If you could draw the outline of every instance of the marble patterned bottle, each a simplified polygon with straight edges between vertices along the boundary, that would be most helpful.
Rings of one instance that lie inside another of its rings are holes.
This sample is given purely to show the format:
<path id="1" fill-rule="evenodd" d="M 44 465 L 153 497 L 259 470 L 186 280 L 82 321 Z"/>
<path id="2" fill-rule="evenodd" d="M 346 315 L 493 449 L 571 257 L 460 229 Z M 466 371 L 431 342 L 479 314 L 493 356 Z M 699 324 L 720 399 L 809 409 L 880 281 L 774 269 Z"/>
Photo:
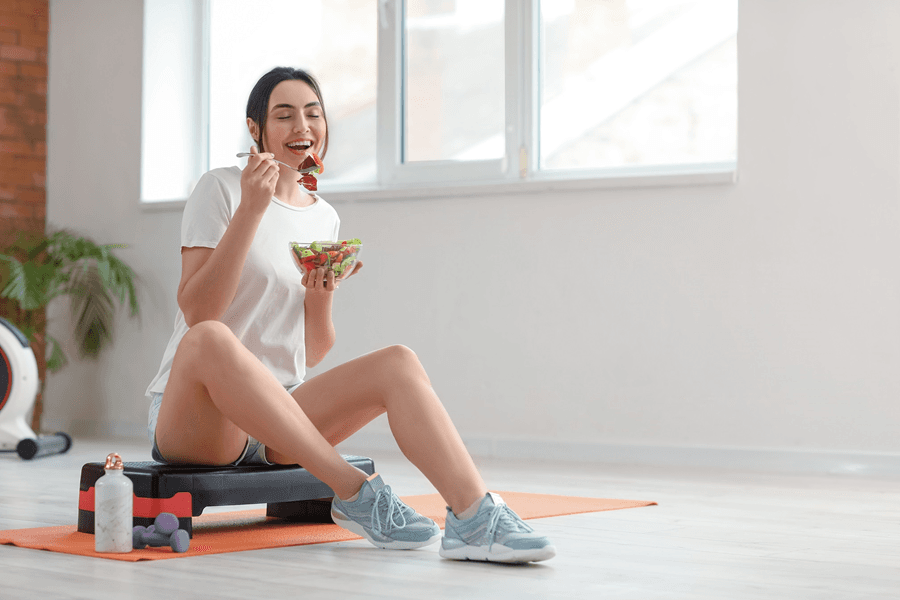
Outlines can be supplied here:
<path id="1" fill-rule="evenodd" d="M 95 485 L 95 551 L 106 553 L 125 553 L 133 550 L 133 483 L 124 473 L 124 465 L 120 456 L 114 452 L 107 456 L 104 475 L 98 479 Z"/>

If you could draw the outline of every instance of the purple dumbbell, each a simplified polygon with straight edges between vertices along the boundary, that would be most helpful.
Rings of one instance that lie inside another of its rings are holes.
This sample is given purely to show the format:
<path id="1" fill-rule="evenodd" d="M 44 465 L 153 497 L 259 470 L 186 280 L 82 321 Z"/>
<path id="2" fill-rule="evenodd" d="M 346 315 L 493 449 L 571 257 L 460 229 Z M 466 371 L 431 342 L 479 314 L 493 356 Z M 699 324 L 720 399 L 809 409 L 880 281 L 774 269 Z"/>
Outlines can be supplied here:
<path id="1" fill-rule="evenodd" d="M 180 553 L 186 552 L 189 547 L 189 536 L 186 530 L 178 529 L 178 519 L 173 513 L 162 513 L 156 517 L 153 525 L 146 528 L 139 526 L 133 527 L 133 548 L 142 549 L 148 546 L 156 547 L 170 545 L 173 551 Z"/>

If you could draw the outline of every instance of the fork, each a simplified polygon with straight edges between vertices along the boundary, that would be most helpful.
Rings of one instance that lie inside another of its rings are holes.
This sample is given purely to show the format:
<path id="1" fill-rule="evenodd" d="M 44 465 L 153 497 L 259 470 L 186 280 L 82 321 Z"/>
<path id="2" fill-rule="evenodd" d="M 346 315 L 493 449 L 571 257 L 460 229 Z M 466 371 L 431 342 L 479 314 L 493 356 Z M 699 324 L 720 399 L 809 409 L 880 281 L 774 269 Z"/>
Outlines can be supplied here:
<path id="1" fill-rule="evenodd" d="M 316 166 L 318 165 L 304 169 L 299 169 L 295 168 L 288 164 L 273 158 L 275 162 L 285 166 L 299 173 L 304 174 L 310 173 L 317 170 L 320 167 Z M 242 152 L 235 155 L 240 158 L 251 156 L 251 153 L 246 152 Z"/>

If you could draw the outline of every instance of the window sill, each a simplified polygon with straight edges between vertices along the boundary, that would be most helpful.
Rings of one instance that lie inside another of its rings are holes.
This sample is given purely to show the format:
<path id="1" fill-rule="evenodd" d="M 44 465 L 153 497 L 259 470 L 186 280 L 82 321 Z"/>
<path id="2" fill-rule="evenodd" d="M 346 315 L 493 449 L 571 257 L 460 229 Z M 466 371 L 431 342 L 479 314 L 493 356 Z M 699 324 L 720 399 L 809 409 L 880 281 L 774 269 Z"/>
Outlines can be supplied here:
<path id="1" fill-rule="evenodd" d="M 693 170 L 667 168 L 622 170 L 618 169 L 608 174 L 593 172 L 590 177 L 576 171 L 547 174 L 524 180 L 513 180 L 500 182 L 463 184 L 455 182 L 425 182 L 391 186 L 390 188 L 375 188 L 370 184 L 356 186 L 322 183 L 319 191 L 330 204 L 399 200 L 468 197 L 494 195 L 535 194 L 553 192 L 583 191 L 636 188 L 735 184 L 737 180 L 736 163 L 724 163 Z"/>
<path id="2" fill-rule="evenodd" d="M 182 212 L 187 200 L 186 198 L 184 199 L 179 199 L 160 201 L 153 201 L 139 200 L 140 211 L 149 213 L 158 212 Z"/>
<path id="3" fill-rule="evenodd" d="M 595 191 L 617 189 L 719 185 L 734 184 L 737 180 L 736 163 L 721 163 L 688 170 L 684 168 L 650 168 L 626 170 L 618 169 L 607 174 L 594 172 L 590 178 L 576 171 L 556 172 L 525 180 L 514 180 L 491 183 L 477 183 L 471 184 L 427 182 L 396 185 L 389 188 L 377 188 L 370 184 L 361 184 L 356 186 L 322 183 L 319 191 L 329 204 L 340 204 L 415 199 L 447 198 L 577 191 Z M 140 201 L 142 212 L 171 212 L 183 210 L 187 199 L 160 201 Z"/>

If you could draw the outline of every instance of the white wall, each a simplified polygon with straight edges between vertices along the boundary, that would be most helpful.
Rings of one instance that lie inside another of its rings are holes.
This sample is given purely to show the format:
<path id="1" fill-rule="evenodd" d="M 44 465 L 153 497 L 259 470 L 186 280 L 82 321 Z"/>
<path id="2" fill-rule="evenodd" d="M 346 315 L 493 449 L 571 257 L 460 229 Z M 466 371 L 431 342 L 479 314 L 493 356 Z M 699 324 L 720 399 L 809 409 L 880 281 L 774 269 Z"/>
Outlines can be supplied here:
<path id="1" fill-rule="evenodd" d="M 331 197 L 343 220 L 342 235 L 365 240 L 364 272 L 340 288 L 334 303 L 338 345 L 313 374 L 380 347 L 401 342 L 416 351 L 464 438 L 474 452 L 635 461 L 734 464 L 779 468 L 782 459 L 832 471 L 887 469 L 900 473 L 900 237 L 898 233 L 900 4 L 875 0 L 743 0 L 739 11 L 739 181 L 732 185 L 607 190 L 444 199 L 343 203 Z M 48 222 L 90 234 L 100 242 L 131 244 L 121 255 L 145 279 L 142 323 L 120 320 L 115 347 L 99 361 L 75 363 L 48 381 L 45 427 L 80 434 L 144 435 L 148 402 L 143 396 L 171 333 L 180 268 L 178 212 L 142 212 L 138 209 L 140 129 L 141 3 L 112 0 L 78 2 L 51 0 L 48 160 Z M 519 257 L 509 271 L 498 273 L 474 262 L 469 251 L 490 241 Z M 592 245 L 591 264 L 584 271 L 544 250 L 552 240 L 562 253 L 569 242 Z M 358 434 L 356 444 L 389 444 L 386 420 L 381 418 Z M 51 330 L 64 336 L 65 320 Z"/>

